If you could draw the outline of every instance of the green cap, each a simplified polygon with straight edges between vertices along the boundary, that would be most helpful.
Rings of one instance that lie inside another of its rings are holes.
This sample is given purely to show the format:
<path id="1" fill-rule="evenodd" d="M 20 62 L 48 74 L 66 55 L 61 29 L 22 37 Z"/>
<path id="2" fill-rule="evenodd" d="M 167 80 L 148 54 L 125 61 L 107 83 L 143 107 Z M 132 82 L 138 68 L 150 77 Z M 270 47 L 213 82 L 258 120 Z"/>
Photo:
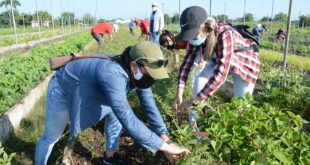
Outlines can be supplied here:
<path id="1" fill-rule="evenodd" d="M 137 62 L 138 64 L 142 64 L 151 77 L 155 79 L 160 79 L 169 78 L 169 76 L 166 68 L 167 64 L 167 59 L 165 59 L 163 54 L 159 46 L 156 44 L 152 42 L 148 41 L 144 41 L 142 42 L 137 44 L 133 46 L 132 47 L 129 54 L 131 58 Z"/>

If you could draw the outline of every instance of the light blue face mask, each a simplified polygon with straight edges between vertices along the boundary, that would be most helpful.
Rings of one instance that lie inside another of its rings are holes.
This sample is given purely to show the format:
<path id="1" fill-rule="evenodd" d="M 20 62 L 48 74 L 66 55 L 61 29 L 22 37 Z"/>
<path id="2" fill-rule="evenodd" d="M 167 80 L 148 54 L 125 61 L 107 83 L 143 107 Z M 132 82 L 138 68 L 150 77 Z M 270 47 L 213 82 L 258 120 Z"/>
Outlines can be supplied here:
<path id="1" fill-rule="evenodd" d="M 207 36 L 203 36 L 199 35 L 194 39 L 190 40 L 189 43 L 194 46 L 198 46 L 202 44 L 204 41 L 205 43 L 206 37 Z"/>

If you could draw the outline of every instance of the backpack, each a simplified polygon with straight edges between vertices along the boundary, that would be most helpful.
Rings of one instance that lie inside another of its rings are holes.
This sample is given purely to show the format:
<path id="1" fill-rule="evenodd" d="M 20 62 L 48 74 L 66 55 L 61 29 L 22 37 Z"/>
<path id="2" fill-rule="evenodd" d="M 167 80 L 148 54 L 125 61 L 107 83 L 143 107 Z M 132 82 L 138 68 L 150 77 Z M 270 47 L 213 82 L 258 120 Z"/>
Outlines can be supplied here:
<path id="1" fill-rule="evenodd" d="M 259 41 L 257 39 L 254 35 L 254 34 L 247 30 L 248 29 L 251 27 L 247 25 L 237 25 L 233 26 L 232 24 L 228 23 L 231 27 L 231 28 L 225 30 L 218 35 L 219 36 L 223 34 L 225 32 L 232 29 L 236 30 L 239 34 L 240 33 L 243 38 L 246 38 L 251 40 L 255 42 L 256 43 L 248 47 L 244 47 L 240 49 L 236 50 L 233 51 L 236 52 L 240 52 L 250 50 L 254 50 L 258 52 L 259 45 Z"/>

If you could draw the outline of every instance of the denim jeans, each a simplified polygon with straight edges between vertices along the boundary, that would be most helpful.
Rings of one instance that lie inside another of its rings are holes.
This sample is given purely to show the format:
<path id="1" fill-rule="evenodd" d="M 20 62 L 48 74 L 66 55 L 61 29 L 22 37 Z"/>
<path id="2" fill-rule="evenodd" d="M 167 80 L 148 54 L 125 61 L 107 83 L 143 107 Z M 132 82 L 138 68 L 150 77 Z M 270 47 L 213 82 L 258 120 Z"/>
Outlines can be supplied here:
<path id="1" fill-rule="evenodd" d="M 49 83 L 47 95 L 46 106 L 46 110 L 45 129 L 36 147 L 35 156 L 35 164 L 38 165 L 46 164 L 49 156 L 55 143 L 59 140 L 66 126 L 69 121 L 69 111 L 67 98 L 65 93 L 58 83 L 58 82 L 55 76 L 53 76 Z M 105 126 L 106 149 L 111 150 L 117 150 L 118 146 L 119 137 L 122 129 L 122 126 L 112 111 L 110 107 L 105 106 L 101 106 L 103 112 L 106 117 Z"/>
<path id="2" fill-rule="evenodd" d="M 151 32 L 151 38 L 152 42 L 153 42 L 159 45 L 159 33 L 157 32 Z"/>
<path id="3" fill-rule="evenodd" d="M 200 73 L 195 77 L 192 93 L 193 96 L 196 96 L 204 87 L 208 81 L 208 80 L 213 74 L 214 69 L 216 65 L 216 63 L 212 61 L 207 65 L 206 65 Z M 255 85 L 246 81 L 245 81 L 238 75 L 234 73 L 230 72 L 230 75 L 232 75 L 233 79 L 234 96 L 237 96 L 244 97 L 244 94 L 248 93 L 251 94 L 253 93 L 254 87 Z"/>

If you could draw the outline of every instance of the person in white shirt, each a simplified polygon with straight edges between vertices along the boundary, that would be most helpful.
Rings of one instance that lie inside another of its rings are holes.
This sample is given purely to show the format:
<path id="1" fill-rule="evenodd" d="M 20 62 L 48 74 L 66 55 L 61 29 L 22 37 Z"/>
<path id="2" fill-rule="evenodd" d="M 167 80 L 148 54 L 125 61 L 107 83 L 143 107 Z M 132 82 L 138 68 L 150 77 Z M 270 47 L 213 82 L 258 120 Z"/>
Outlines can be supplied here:
<path id="1" fill-rule="evenodd" d="M 159 8 L 158 10 L 158 6 L 157 2 L 153 2 L 152 5 L 152 12 L 150 18 L 150 26 L 151 40 L 155 43 L 159 45 L 159 36 L 161 33 L 164 27 L 164 17 L 163 13 Z"/>

